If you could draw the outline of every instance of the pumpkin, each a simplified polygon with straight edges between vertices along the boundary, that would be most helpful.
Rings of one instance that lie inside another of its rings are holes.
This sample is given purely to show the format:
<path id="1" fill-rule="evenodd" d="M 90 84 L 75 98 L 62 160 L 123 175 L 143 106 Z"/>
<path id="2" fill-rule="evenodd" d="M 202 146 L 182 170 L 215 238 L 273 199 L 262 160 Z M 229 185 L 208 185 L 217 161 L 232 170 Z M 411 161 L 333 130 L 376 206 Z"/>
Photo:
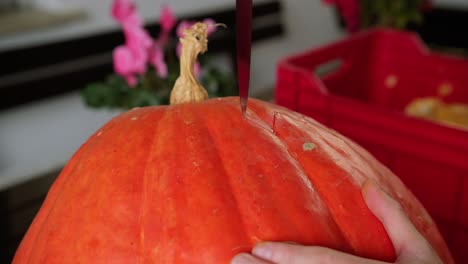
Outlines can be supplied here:
<path id="1" fill-rule="evenodd" d="M 185 98 L 200 98 L 199 86 L 189 82 L 194 81 L 192 68 L 186 67 L 177 83 L 181 86 L 174 89 L 176 105 L 146 107 L 131 110 L 116 117 L 90 137 L 72 157 L 51 188 L 44 203 L 27 232 L 12 263 L 228 263 L 235 254 L 249 251 L 259 241 L 295 241 L 302 244 L 325 246 L 361 256 L 393 262 L 396 257 L 392 244 L 383 226 L 367 207 L 361 195 L 361 187 L 366 180 L 373 179 L 383 189 L 399 202 L 416 227 L 430 243 L 445 263 L 453 263 L 451 256 L 433 221 L 420 203 L 395 175 L 357 144 L 311 119 L 287 109 L 251 98 L 246 114 L 242 115 L 237 97 L 198 101 Z M 187 30 L 185 39 L 198 43 L 205 27 L 199 25 Z M 201 48 L 193 52 L 198 54 Z"/>

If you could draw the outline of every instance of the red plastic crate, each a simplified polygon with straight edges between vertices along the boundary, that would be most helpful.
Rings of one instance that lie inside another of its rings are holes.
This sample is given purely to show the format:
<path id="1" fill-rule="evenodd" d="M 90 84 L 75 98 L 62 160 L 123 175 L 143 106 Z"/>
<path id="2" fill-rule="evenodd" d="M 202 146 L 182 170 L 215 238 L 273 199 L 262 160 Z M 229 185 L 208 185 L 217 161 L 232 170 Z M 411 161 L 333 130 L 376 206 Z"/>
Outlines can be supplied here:
<path id="1" fill-rule="evenodd" d="M 451 94 L 447 95 L 443 100 L 468 103 L 468 60 L 430 53 L 415 34 L 390 30 L 381 29 L 361 33 L 326 46 L 286 58 L 278 64 L 275 101 L 279 104 L 312 117 L 358 142 L 397 174 L 421 201 L 437 222 L 441 232 L 450 248 L 457 263 L 468 263 L 468 168 L 468 131 L 444 126 L 432 122 L 409 117 L 404 114 L 404 108 L 413 98 L 427 96 L 437 96 L 441 89 L 452 89 Z M 320 78 L 317 71 L 322 71 Z"/>

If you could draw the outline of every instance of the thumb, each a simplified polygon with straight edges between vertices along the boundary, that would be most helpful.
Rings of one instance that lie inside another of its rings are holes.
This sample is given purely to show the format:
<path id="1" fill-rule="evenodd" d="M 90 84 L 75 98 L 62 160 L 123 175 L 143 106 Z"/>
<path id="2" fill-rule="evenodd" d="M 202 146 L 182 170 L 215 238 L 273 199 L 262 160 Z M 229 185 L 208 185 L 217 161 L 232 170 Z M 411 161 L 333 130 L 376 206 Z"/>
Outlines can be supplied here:
<path id="1" fill-rule="evenodd" d="M 384 262 L 376 261 L 355 256 L 324 247 L 312 246 L 304 246 L 296 244 L 275 242 L 263 242 L 254 247 L 252 253 L 254 256 L 259 258 L 257 262 L 242 262 L 244 263 L 261 264 L 267 262 L 259 262 L 265 260 L 269 263 L 284 264 L 360 264 L 385 264 Z"/>
<path id="2" fill-rule="evenodd" d="M 399 262 L 402 262 L 427 259 L 431 259 L 433 264 L 434 259 L 439 259 L 435 254 L 432 248 L 425 238 L 420 234 L 406 214 L 400 204 L 393 199 L 386 193 L 372 180 L 368 180 L 363 186 L 362 191 L 363 197 L 368 207 L 373 213 L 382 223 L 393 244 Z"/>

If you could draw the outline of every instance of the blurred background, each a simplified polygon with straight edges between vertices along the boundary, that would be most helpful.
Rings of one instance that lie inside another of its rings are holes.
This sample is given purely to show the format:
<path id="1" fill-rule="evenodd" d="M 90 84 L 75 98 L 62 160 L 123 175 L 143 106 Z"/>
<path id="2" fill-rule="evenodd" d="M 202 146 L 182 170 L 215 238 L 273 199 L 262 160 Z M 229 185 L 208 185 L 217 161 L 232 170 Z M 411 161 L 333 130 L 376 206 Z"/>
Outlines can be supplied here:
<path id="1" fill-rule="evenodd" d="M 171 79 L 178 66 L 170 61 L 171 56 L 175 57 L 176 26 L 183 20 L 191 21 L 207 18 L 229 25 L 227 29 L 219 29 L 212 35 L 208 54 L 202 60 L 201 75 L 212 96 L 235 95 L 235 69 L 234 25 L 235 0 L 199 0 L 195 1 L 177 0 L 136 0 L 136 5 L 150 35 L 155 39 L 161 36 L 161 10 L 165 3 L 178 22 L 170 31 L 166 52 L 173 51 L 174 55 L 167 55 L 168 80 L 152 72 L 138 79 L 137 88 L 129 92 L 129 81 L 120 74 L 114 74 L 113 49 L 125 42 L 121 24 L 111 14 L 112 0 L 0 0 L 0 230 L 0 263 L 8 263 L 23 235 L 42 202 L 50 185 L 69 158 L 88 137 L 115 115 L 131 107 L 166 103 Z M 294 54 L 326 45 L 350 37 L 357 31 L 366 29 L 355 29 L 349 20 L 349 13 L 345 13 L 337 0 L 335 5 L 326 4 L 318 0 L 255 0 L 250 96 L 274 101 L 278 61 Z M 417 33 L 425 43 L 436 51 L 464 61 L 468 44 L 468 0 L 434 0 L 415 14 L 410 12 L 398 14 L 394 23 L 376 22 L 378 26 L 392 27 Z M 369 16 L 376 19 L 377 10 Z"/>

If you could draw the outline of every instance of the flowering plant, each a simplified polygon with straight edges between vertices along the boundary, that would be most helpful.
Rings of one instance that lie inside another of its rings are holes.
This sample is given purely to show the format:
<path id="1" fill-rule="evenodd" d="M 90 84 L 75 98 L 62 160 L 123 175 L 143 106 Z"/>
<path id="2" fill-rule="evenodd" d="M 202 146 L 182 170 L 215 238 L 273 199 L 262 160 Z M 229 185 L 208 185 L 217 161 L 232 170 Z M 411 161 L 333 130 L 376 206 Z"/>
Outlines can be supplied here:
<path id="1" fill-rule="evenodd" d="M 110 75 L 106 81 L 89 84 L 82 92 L 85 103 L 92 107 L 107 107 L 128 109 L 133 107 L 164 104 L 168 103 L 171 90 L 179 74 L 179 59 L 181 48 L 179 43 L 175 48 L 173 44 L 177 41 L 171 39 L 171 32 L 175 29 L 177 37 L 183 37 L 183 30 L 193 25 L 194 21 L 181 21 L 176 28 L 177 20 L 168 6 L 164 6 L 161 10 L 160 21 L 161 32 L 157 39 L 153 39 L 144 27 L 143 21 L 139 15 L 133 0 L 115 0 L 111 9 L 112 17 L 121 24 L 126 43 L 115 48 L 113 54 L 114 74 Z M 235 95 L 234 80 L 230 74 L 221 71 L 206 59 L 194 65 L 194 71 L 211 96 Z M 208 33 L 214 32 L 216 28 L 215 21 L 206 18 L 203 22 L 209 25 Z"/>
<path id="2" fill-rule="evenodd" d="M 326 4 L 330 4 L 335 5 L 346 25 L 348 31 L 351 33 L 357 32 L 361 29 L 375 26 L 392 27 L 390 28 L 404 29 L 411 24 L 418 24 L 422 22 L 424 12 L 431 8 L 431 0 L 321 0 Z"/>

